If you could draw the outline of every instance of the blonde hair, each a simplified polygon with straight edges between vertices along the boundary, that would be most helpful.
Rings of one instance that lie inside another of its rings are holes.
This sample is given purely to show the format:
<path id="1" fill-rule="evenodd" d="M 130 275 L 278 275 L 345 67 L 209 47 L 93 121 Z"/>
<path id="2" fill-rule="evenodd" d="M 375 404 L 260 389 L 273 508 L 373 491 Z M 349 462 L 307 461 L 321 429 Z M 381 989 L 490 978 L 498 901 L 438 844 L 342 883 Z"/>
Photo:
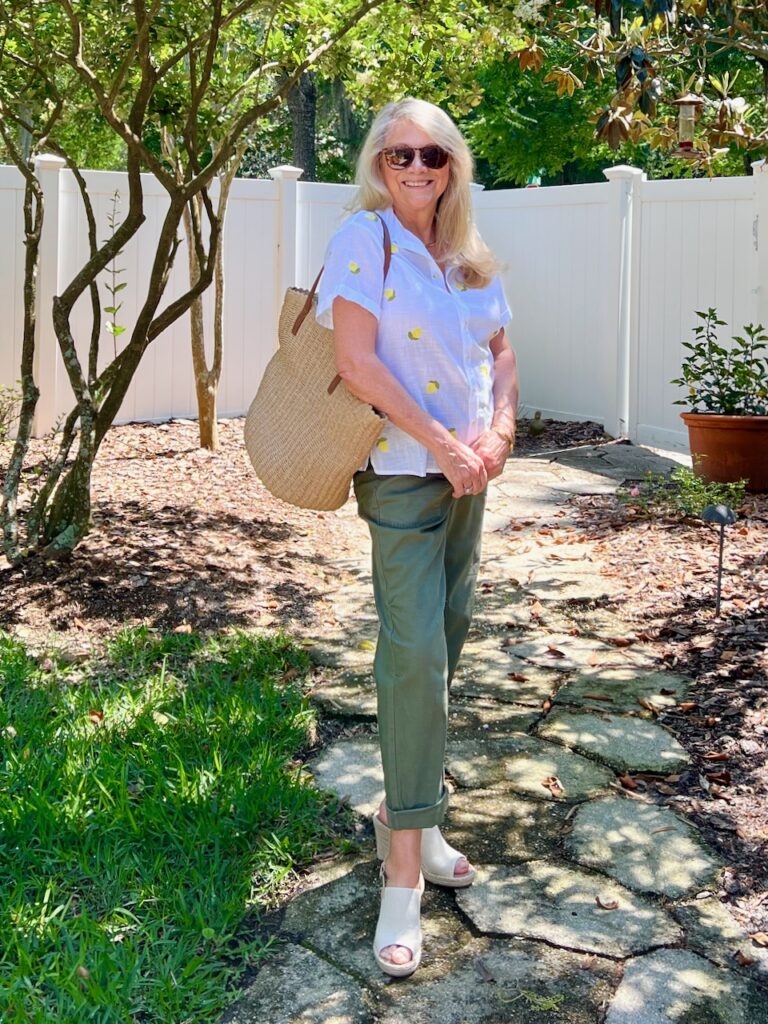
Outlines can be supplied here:
<path id="1" fill-rule="evenodd" d="M 395 103 L 387 104 L 376 116 L 365 140 L 358 159 L 356 173 L 357 193 L 350 206 L 354 210 L 376 210 L 391 206 L 392 198 L 380 174 L 380 155 L 392 127 L 398 122 L 409 122 L 426 133 L 450 154 L 450 171 L 447 189 L 439 199 L 436 215 L 436 240 L 443 259 L 449 264 L 460 268 L 464 282 L 468 287 L 481 288 L 488 284 L 498 269 L 497 261 L 480 237 L 473 222 L 470 187 L 474 171 L 474 162 L 468 146 L 456 125 L 446 113 L 432 103 L 414 98 L 406 98 Z"/>

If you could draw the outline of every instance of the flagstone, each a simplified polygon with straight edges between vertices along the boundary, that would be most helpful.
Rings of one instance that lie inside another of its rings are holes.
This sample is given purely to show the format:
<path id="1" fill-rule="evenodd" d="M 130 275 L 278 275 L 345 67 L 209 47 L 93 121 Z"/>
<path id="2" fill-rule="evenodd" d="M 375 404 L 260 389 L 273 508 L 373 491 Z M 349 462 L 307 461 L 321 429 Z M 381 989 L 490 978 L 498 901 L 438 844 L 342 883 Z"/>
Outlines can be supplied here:
<path id="1" fill-rule="evenodd" d="M 448 745 L 447 764 L 452 775 L 462 786 L 506 788 L 543 801 L 555 800 L 552 787 L 543 785 L 545 780 L 556 777 L 564 790 L 562 798 L 567 801 L 581 800 L 603 794 L 614 781 L 614 774 L 606 767 L 572 752 L 557 744 L 523 734 L 514 734 L 504 738 L 471 740 L 459 740 Z"/>
<path id="2" fill-rule="evenodd" d="M 672 672 L 650 672 L 632 668 L 604 668 L 602 669 L 582 670 L 559 689 L 554 699 L 556 704 L 566 704 L 607 711 L 638 711 L 642 706 L 639 701 L 649 702 L 657 709 L 674 706 L 686 697 L 694 682 L 689 678 Z"/>
<path id="3" fill-rule="evenodd" d="M 768 949 L 753 942 L 726 907 L 715 895 L 704 899 L 696 899 L 680 904 L 673 909 L 672 914 L 686 930 L 687 947 L 719 965 L 768 981 Z M 738 952 L 748 958 L 748 963 L 740 963 L 735 957 Z"/>
<path id="4" fill-rule="evenodd" d="M 714 883 L 714 877 L 721 865 L 704 843 L 698 831 L 668 808 L 640 803 L 621 796 L 593 801 L 580 806 L 571 820 L 572 829 L 565 837 L 565 852 L 579 863 L 602 871 L 635 891 L 656 893 L 676 898 Z"/>
<path id="5" fill-rule="evenodd" d="M 689 762 L 689 756 L 672 734 L 658 724 L 638 717 L 609 714 L 595 714 L 555 710 L 548 715 L 538 730 L 538 736 L 560 743 L 581 754 L 594 757 L 622 772 L 655 772 L 670 774 L 685 768 Z"/>
<path id="6" fill-rule="evenodd" d="M 684 949 L 662 949 L 636 959 L 627 965 L 622 981 L 608 1009 L 606 1024 L 659 1024 L 663 1022 L 687 1024 L 768 1024 L 768 1000 L 752 983 L 734 973 L 718 968 L 702 957 Z"/>
<path id="7" fill-rule="evenodd" d="M 382 992 L 376 1020 L 380 1024 L 509 1024 L 546 1024 L 550 1020 L 559 1024 L 594 1024 L 601 1012 L 601 1004 L 610 997 L 615 985 L 616 965 L 608 959 L 592 958 L 587 971 L 584 956 L 540 943 L 480 937 L 468 944 L 455 959 L 442 958 L 445 974 L 425 980 L 420 969 L 406 985 L 389 985 Z M 424 955 L 426 965 L 440 952 L 426 945 Z M 549 1013 L 541 1007 L 550 1007 Z"/>
<path id="8" fill-rule="evenodd" d="M 683 933 L 665 911 L 646 898 L 605 877 L 544 860 L 510 866 L 494 865 L 479 868 L 478 881 L 469 889 L 457 890 L 456 901 L 480 932 L 538 939 L 574 950 L 624 957 L 664 944 L 679 942 Z"/>
<path id="9" fill-rule="evenodd" d="M 359 983 L 309 950 L 297 945 L 290 943 L 266 960 L 255 980 L 221 1018 L 223 1024 L 354 1024 L 368 1024 L 370 1018 Z"/>
<path id="10" fill-rule="evenodd" d="M 546 669 L 522 660 L 514 654 L 516 647 L 501 647 L 504 637 L 496 635 L 480 640 L 469 640 L 465 646 L 453 688 L 455 693 L 490 697 L 502 701 L 540 707 L 543 701 L 550 697 L 563 680 L 563 675 L 554 668 Z"/>
<path id="11" fill-rule="evenodd" d="M 348 798 L 349 804 L 361 815 L 370 816 L 378 807 L 383 797 L 383 780 L 378 738 L 374 736 L 362 736 L 338 741 L 326 748 L 320 756 L 308 766 L 314 777 L 317 786 L 335 793 L 340 798 Z"/>
<path id="12" fill-rule="evenodd" d="M 569 672 L 586 668 L 593 669 L 600 667 L 620 667 L 653 668 L 656 659 L 654 652 L 650 648 L 639 645 L 623 648 L 619 648 L 587 637 L 562 634 L 544 633 L 512 645 L 511 652 L 517 657 L 545 667 Z"/>
<path id="13" fill-rule="evenodd" d="M 537 859 L 547 856 L 558 844 L 571 806 L 564 802 L 545 803 L 524 798 L 515 793 L 495 790 L 459 790 L 452 795 L 444 830 L 450 844 L 463 852 L 473 864 L 496 863 Z"/>

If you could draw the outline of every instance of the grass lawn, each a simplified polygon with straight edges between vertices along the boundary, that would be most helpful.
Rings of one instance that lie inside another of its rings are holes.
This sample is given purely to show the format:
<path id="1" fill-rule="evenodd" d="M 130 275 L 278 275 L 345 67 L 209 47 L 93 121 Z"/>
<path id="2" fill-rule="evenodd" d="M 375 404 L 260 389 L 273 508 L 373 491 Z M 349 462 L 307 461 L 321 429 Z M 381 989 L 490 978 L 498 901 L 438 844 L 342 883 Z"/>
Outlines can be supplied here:
<path id="1" fill-rule="evenodd" d="M 194 634 L 161 636 L 140 628 L 118 635 L 99 662 L 75 665 L 31 659 L 19 643 L 0 633 L 0 1019 L 5 1024 L 148 1022 L 155 1024 L 212 1023 L 231 999 L 234 980 L 268 951 L 269 944 L 240 927 L 247 912 L 272 900 L 294 868 L 333 843 L 336 801 L 312 788 L 293 758 L 311 739 L 314 719 L 299 685 L 308 659 L 285 638 L 241 635 L 205 640 Z"/>

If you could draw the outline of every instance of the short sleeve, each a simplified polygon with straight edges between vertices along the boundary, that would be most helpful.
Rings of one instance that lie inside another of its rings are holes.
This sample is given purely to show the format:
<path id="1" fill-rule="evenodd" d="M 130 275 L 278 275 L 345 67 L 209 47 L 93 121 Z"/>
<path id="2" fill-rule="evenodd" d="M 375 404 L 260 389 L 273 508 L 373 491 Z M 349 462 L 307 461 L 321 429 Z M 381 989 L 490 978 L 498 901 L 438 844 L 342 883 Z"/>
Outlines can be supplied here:
<path id="1" fill-rule="evenodd" d="M 497 274 L 492 280 L 489 286 L 492 292 L 494 307 L 497 312 L 498 326 L 498 330 L 504 328 L 512 319 L 512 312 L 507 301 L 503 286 L 500 278 Z"/>
<path id="2" fill-rule="evenodd" d="M 335 298 L 341 297 L 357 304 L 379 319 L 382 306 L 384 252 L 383 247 L 383 229 L 379 216 L 369 212 L 361 212 L 352 216 L 333 236 L 326 252 L 324 270 L 319 284 L 316 317 L 321 326 L 333 328 L 332 307 Z"/>

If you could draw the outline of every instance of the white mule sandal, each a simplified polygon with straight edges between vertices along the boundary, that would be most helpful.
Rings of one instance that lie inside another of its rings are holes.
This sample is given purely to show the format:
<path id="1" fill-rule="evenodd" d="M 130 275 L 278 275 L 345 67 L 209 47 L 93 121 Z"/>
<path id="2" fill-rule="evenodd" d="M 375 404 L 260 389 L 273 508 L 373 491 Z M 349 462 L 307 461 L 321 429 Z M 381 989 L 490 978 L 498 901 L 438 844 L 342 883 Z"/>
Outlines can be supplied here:
<path id="1" fill-rule="evenodd" d="M 416 889 L 386 886 L 385 863 L 381 864 L 380 874 L 382 883 L 381 906 L 373 943 L 374 956 L 378 965 L 383 972 L 394 977 L 406 977 L 416 970 L 421 960 L 422 948 L 422 937 L 420 923 L 420 910 L 421 900 L 424 890 L 424 877 L 420 876 L 419 885 Z M 388 946 L 401 946 L 411 950 L 412 958 L 405 964 L 394 963 L 381 957 L 381 951 Z"/>
<path id="2" fill-rule="evenodd" d="M 470 886 L 476 878 L 476 870 L 470 865 L 468 872 L 460 875 L 454 875 L 456 864 L 464 855 L 449 845 L 443 837 L 438 826 L 422 829 L 421 852 L 421 867 L 424 878 L 430 883 L 453 888 L 462 888 Z M 372 817 L 376 840 L 377 857 L 383 862 L 389 854 L 391 829 L 382 822 L 377 810 Z"/>

